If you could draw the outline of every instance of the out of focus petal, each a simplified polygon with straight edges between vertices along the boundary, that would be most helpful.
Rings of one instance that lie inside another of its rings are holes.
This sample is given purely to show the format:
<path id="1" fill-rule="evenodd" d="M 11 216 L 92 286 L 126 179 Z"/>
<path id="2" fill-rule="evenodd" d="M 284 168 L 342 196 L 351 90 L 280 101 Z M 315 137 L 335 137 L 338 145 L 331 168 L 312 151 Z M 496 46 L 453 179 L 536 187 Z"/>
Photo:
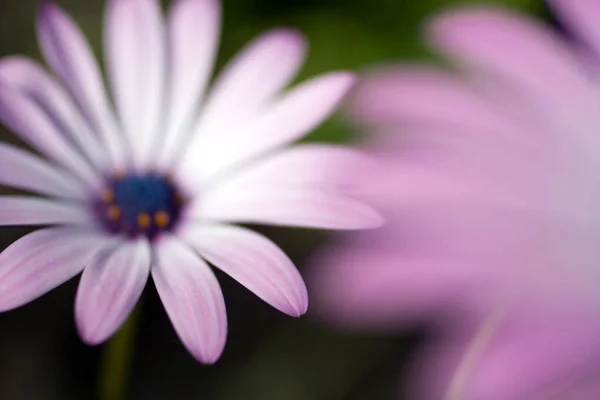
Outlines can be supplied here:
<path id="1" fill-rule="evenodd" d="M 218 282 L 210 268 L 190 247 L 175 237 L 162 237 L 155 247 L 156 258 L 151 270 L 152 276 L 161 299 L 176 332 L 187 349 L 198 361 L 209 364 L 216 362 L 224 348 L 227 332 L 227 323 L 224 299 Z"/>
<path id="2" fill-rule="evenodd" d="M 580 36 L 583 39 L 595 50 L 598 56 L 600 56 L 600 27 L 597 22 L 600 17 L 600 4 L 595 0 L 550 0 L 549 4 L 554 7 L 557 12 L 557 17 L 562 20 L 568 23 L 570 29 Z"/>
<path id="3" fill-rule="evenodd" d="M 299 316 L 305 313 L 308 306 L 308 298 L 304 281 L 293 264 L 281 249 L 265 237 L 245 228 L 222 225 L 209 226 L 190 224 L 178 234 L 194 247 L 208 261 L 229 275 L 276 309 L 293 316 Z"/>

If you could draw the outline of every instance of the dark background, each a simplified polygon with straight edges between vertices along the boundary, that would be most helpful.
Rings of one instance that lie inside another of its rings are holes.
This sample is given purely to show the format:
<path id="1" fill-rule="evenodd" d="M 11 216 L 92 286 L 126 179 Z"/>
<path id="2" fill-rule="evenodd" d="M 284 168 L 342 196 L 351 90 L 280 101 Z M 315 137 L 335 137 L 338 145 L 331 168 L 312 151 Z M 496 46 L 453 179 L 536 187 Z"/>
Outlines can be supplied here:
<path id="1" fill-rule="evenodd" d="M 229 335 L 226 349 L 220 361 L 214 366 L 201 366 L 186 352 L 170 326 L 152 284 L 148 285 L 143 297 L 135 339 L 133 364 L 128 384 L 128 399 L 149 399 L 340 400 L 397 398 L 403 368 L 412 351 L 423 338 L 423 332 L 410 332 L 396 338 L 368 336 L 333 330 L 309 314 L 299 319 L 288 317 L 269 307 L 225 275 L 217 271 L 227 303 L 229 322 Z M 385 62 L 430 58 L 420 41 L 420 30 L 426 16 L 455 4 L 476 3 L 506 4 L 538 14 L 544 13 L 542 0 L 461 1 L 457 0 L 223 0 L 224 20 L 219 67 L 257 33 L 276 26 L 289 25 L 301 29 L 309 38 L 311 46 L 308 61 L 299 78 L 304 78 L 335 69 L 362 70 Z M 40 399 L 95 399 L 102 347 L 88 347 L 77 338 L 73 318 L 73 302 L 78 278 L 23 307 L 0 315 L 0 400 Z M 35 37 L 34 20 L 38 0 L 0 0 L 0 55 L 19 53 L 40 58 Z M 306 271 L 306 260 L 314 250 L 326 243 L 328 236 L 322 232 L 295 229 L 263 228 L 264 232 L 286 251 L 302 271 Z M 91 41 L 98 56 L 102 53 L 100 44 L 103 4 L 101 0 L 58 0 L 79 23 Z M 346 141 L 352 133 L 338 115 L 311 135 L 310 139 L 322 141 Z M 0 231 L 0 250 L 28 230 L 7 228 Z M 0 133 L 3 140 L 16 140 L 3 129 Z"/>

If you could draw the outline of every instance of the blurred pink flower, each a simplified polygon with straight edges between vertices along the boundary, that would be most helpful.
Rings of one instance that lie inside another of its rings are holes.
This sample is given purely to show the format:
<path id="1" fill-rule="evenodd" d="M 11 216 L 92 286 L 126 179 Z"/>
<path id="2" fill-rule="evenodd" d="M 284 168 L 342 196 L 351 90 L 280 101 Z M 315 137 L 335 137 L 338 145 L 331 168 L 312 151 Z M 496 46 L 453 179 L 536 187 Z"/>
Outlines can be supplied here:
<path id="1" fill-rule="evenodd" d="M 104 34 L 108 76 L 116 116 L 93 53 L 73 20 L 52 2 L 45 2 L 38 15 L 38 33 L 41 50 L 56 79 L 33 61 L 19 56 L 0 60 L 0 120 L 48 160 L 5 143 L 0 144 L 0 183 L 44 196 L 0 196 L 0 225 L 53 225 L 22 237 L 0 254 L 0 311 L 23 305 L 83 271 L 75 303 L 76 322 L 83 340 L 92 345 L 106 340 L 119 328 L 138 300 L 150 274 L 176 331 L 189 352 L 201 362 L 210 363 L 217 361 L 225 344 L 227 325 L 223 295 L 208 262 L 214 264 L 278 310 L 296 317 L 306 312 L 308 301 L 304 281 L 288 257 L 272 241 L 234 223 L 252 223 L 340 229 L 361 228 L 379 224 L 378 214 L 342 193 L 343 164 L 356 155 L 349 150 L 327 145 L 289 145 L 328 118 L 354 81 L 352 74 L 341 72 L 326 74 L 283 92 L 303 62 L 306 48 L 302 35 L 292 30 L 280 29 L 265 33 L 245 48 L 219 75 L 210 91 L 206 92 L 218 44 L 220 12 L 218 0 L 177 0 L 165 19 L 157 0 L 109 0 L 107 7 Z"/>
<path id="2" fill-rule="evenodd" d="M 364 198 L 383 211 L 388 222 L 382 229 L 349 235 L 316 259 L 314 289 L 321 316 L 344 326 L 390 331 L 418 321 L 437 321 L 442 337 L 419 362 L 411 399 L 511 400 L 538 399 L 600 399 L 597 375 L 600 371 L 600 22 L 600 0 L 557 0 L 549 2 L 572 35 L 568 38 L 534 20 L 500 8 L 466 8 L 446 12 L 431 22 L 428 32 L 434 48 L 451 58 L 455 70 L 424 66 L 391 67 L 374 72 L 357 91 L 353 116 L 371 132 L 368 146 L 377 161 L 349 172 L 362 184 Z"/>

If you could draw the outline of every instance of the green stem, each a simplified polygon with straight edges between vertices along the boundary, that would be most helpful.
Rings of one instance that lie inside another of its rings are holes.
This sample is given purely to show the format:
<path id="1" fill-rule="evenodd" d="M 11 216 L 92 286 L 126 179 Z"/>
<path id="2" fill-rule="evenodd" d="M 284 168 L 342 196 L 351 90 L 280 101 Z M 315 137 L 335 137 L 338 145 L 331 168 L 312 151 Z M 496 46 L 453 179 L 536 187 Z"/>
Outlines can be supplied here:
<path id="1" fill-rule="evenodd" d="M 139 304 L 130 315 L 125 323 L 113 337 L 104 345 L 99 374 L 97 391 L 98 390 L 98 400 L 124 400 L 126 397 L 127 384 L 132 360 L 134 339 L 139 311 L 138 312 Z"/>

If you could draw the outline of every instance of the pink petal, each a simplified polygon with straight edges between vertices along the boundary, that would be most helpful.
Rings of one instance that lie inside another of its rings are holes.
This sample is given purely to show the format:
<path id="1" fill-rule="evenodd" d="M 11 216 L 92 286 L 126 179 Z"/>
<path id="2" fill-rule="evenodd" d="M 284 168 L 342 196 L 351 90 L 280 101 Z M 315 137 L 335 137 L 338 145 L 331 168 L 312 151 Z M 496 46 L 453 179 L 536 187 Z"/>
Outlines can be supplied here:
<path id="1" fill-rule="evenodd" d="M 67 139 L 73 141 L 86 158 L 97 168 L 104 169 L 107 165 L 107 155 L 96 134 L 82 116 L 79 110 L 65 91 L 53 78 L 36 63 L 28 58 L 17 56 L 3 58 L 0 64 L 0 80 L 12 87 L 19 88 L 40 103 L 49 118 L 56 124 L 56 128 L 65 135 Z"/>
<path id="2" fill-rule="evenodd" d="M 354 76 L 348 73 L 339 72 L 330 74 L 313 79 L 293 89 L 288 93 L 283 95 L 258 115 L 255 121 L 244 127 L 240 134 L 235 137 L 235 141 L 226 136 L 222 142 L 202 143 L 200 139 L 193 143 L 182 162 L 181 171 L 189 171 L 188 177 L 193 174 L 195 181 L 201 182 L 209 179 L 217 174 L 241 163 L 296 140 L 305 135 L 317 126 L 333 112 L 354 81 Z"/>
<path id="3" fill-rule="evenodd" d="M 365 248 L 363 244 L 349 242 L 338 246 L 315 258 L 311 263 L 315 266 L 309 286 L 314 292 L 314 301 L 316 309 L 322 318 L 329 322 L 333 322 L 343 326 L 368 330 L 391 330 L 395 332 L 398 328 L 414 324 L 418 321 L 456 309 L 464 299 L 466 289 L 474 295 L 474 287 L 481 275 L 475 272 L 476 267 L 450 259 L 395 253 L 383 248 Z M 391 244 L 402 248 L 405 244 L 398 238 L 396 243 Z"/>
<path id="4" fill-rule="evenodd" d="M 227 323 L 224 299 L 218 282 L 210 268 L 192 249 L 175 237 L 162 237 L 156 245 L 156 263 L 152 268 L 152 276 L 161 299 L 172 323 L 179 337 L 190 353 L 200 362 L 211 364 L 217 361 L 224 348 L 227 332 Z"/>
<path id="5" fill-rule="evenodd" d="M 170 11 L 168 24 L 170 44 L 171 77 L 168 96 L 169 100 L 168 104 L 169 110 L 165 128 L 165 137 L 160 149 L 157 162 L 159 168 L 167 168 L 176 158 L 181 153 L 182 143 L 195 119 L 198 104 L 204 96 L 204 92 L 210 78 L 218 47 L 221 13 L 219 0 L 179 0 L 174 2 Z"/>
<path id="6" fill-rule="evenodd" d="M 194 247 L 208 261 L 229 275 L 269 304 L 282 312 L 296 317 L 305 313 L 308 306 L 308 297 L 304 281 L 291 261 L 276 245 L 266 238 L 248 229 L 237 227 L 221 225 L 210 226 L 190 224 L 179 232 L 180 236 Z"/>
<path id="7" fill-rule="evenodd" d="M 444 341 L 433 346 L 419 357 L 418 378 L 412 381 L 419 383 L 421 392 L 410 397 L 425 400 L 442 397 L 442 393 L 452 387 L 456 394 L 461 394 L 459 398 L 467 400 L 517 400 L 537 398 L 555 398 L 543 396 L 568 392 L 582 383 L 590 373 L 598 371 L 600 358 L 589 351 L 599 346 L 600 334 L 597 319 L 573 315 L 561 315 L 529 317 L 515 321 L 512 315 L 495 325 L 489 325 L 491 332 L 485 332 L 483 323 L 469 332 L 464 324 L 458 333 L 450 334 Z M 474 341 L 481 339 L 480 346 L 474 348 Z M 461 374 L 460 382 L 456 379 Z"/>
<path id="8" fill-rule="evenodd" d="M 595 0 L 550 0 L 549 4 L 557 10 L 557 17 L 562 20 L 568 23 L 570 28 L 577 34 L 587 41 L 587 42 L 600 56 L 600 28 L 598 25 L 598 20 L 600 17 L 600 4 Z"/>
<path id="9" fill-rule="evenodd" d="M 18 196 L 6 196 L 0 196 L 0 226 L 34 225 L 57 224 L 88 224 L 94 222 L 94 217 L 88 208 L 80 203 L 46 199 L 34 197 Z"/>
<path id="10" fill-rule="evenodd" d="M 2 168 L 0 168 L 0 182 L 1 184 L 31 191 L 51 196 L 62 197 L 80 200 L 85 200 L 89 194 L 87 188 L 79 181 L 58 167 L 38 157 L 31 153 L 5 143 L 0 143 L 0 159 L 2 163 Z"/>
<path id="11" fill-rule="evenodd" d="M 98 172 L 89 165 L 79 152 L 74 149 L 52 122 L 32 100 L 19 90 L 0 83 L 0 120 L 15 133 L 25 141 L 56 162 L 66 167 L 68 171 L 84 180 L 88 185 L 93 187 L 99 180 Z"/>
<path id="12" fill-rule="evenodd" d="M 77 294 L 75 306 L 75 313 L 78 329 L 81 336 L 88 344 L 97 344 L 103 342 L 119 328 L 133 309 L 144 288 L 150 271 L 151 253 L 147 240 L 142 239 L 124 243 L 118 248 L 96 257 L 85 269 L 82 275 Z"/>
<path id="13" fill-rule="evenodd" d="M 402 67 L 387 71 L 377 71 L 363 81 L 354 97 L 353 115 L 363 123 L 379 125 L 401 123 L 406 126 L 420 124 L 446 130 L 472 130 L 488 136 L 490 132 L 504 136 L 510 136 L 522 142 L 532 136 L 530 132 L 511 119 L 509 114 L 498 104 L 465 80 L 444 70 L 428 67 Z"/>
<path id="14" fill-rule="evenodd" d="M 95 253 L 110 246 L 114 245 L 114 238 L 109 238 L 90 230 L 79 229 L 78 228 L 50 228 L 33 232 L 16 241 L 0 254 L 0 310 L 5 311 L 18 307 L 33 300 L 78 274 L 86 265 Z"/>
<path id="15" fill-rule="evenodd" d="M 186 218 L 248 223 L 306 227 L 329 229 L 361 229 L 379 227 L 383 222 L 381 216 L 369 207 L 353 199 L 336 194 L 319 191 L 313 191 L 300 189 L 294 190 L 279 190 L 271 188 L 249 192 L 236 192 L 234 197 L 228 195 L 234 191 L 227 191 L 227 195 L 219 191 L 209 192 L 186 210 Z"/>
<path id="16" fill-rule="evenodd" d="M 135 150 L 132 154 L 136 167 L 145 168 L 151 155 L 151 147 L 163 128 L 161 118 L 165 104 L 166 40 L 162 11 L 157 0 L 110 0 L 107 4 L 105 27 L 106 58 L 108 62 L 107 66 L 114 99 L 119 116 L 130 143 Z"/>
<path id="17" fill-rule="evenodd" d="M 429 28 L 435 45 L 453 56 L 481 68 L 492 76 L 497 75 L 510 79 L 509 84 L 522 85 L 538 94 L 538 99 L 563 104 L 581 98 L 582 93 L 586 93 L 587 83 L 584 78 L 582 66 L 576 63 L 577 58 L 568 45 L 549 29 L 539 25 L 536 21 L 502 9 L 484 8 L 475 8 L 451 11 L 436 18 Z"/>
<path id="18" fill-rule="evenodd" d="M 40 10 L 38 20 L 38 38 L 45 60 L 65 85 L 82 110 L 86 118 L 90 120 L 95 130 L 101 134 L 115 168 L 122 168 L 126 166 L 127 155 L 120 136 L 119 130 L 111 110 L 100 71 L 89 45 L 74 21 L 59 7 L 51 2 L 45 2 Z"/>

